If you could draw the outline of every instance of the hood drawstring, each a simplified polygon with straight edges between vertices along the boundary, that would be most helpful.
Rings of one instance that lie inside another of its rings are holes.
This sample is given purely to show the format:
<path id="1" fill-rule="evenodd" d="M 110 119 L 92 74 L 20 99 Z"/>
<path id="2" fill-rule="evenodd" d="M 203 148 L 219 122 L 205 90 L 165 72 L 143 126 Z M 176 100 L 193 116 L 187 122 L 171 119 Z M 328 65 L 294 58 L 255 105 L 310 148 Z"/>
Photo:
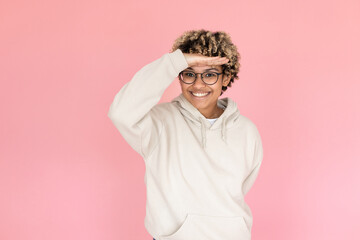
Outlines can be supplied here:
<path id="1" fill-rule="evenodd" d="M 222 134 L 222 138 L 227 145 L 226 136 L 226 122 L 224 118 L 222 120 L 222 125 L 221 130 Z"/>
<path id="2" fill-rule="evenodd" d="M 202 142 L 203 148 L 206 148 L 206 127 L 205 123 L 204 123 L 202 118 L 200 116 L 199 119 L 201 123 L 201 128 Z"/>
<path id="3" fill-rule="evenodd" d="M 203 148 L 206 148 L 206 125 L 203 120 L 202 117 L 199 117 L 199 119 L 201 123 L 201 128 L 202 144 Z M 222 123 L 221 132 L 223 141 L 227 144 L 226 137 L 226 123 L 225 119 L 222 119 Z"/>

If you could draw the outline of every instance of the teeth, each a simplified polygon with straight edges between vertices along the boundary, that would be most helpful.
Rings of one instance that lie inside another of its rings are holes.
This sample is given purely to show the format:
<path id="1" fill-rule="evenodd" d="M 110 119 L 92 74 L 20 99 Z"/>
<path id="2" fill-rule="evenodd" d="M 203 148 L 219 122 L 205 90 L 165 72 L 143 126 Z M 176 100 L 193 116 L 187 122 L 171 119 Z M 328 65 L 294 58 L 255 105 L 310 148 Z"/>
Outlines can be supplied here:
<path id="1" fill-rule="evenodd" d="M 192 94 L 198 97 L 201 97 L 206 95 L 209 93 L 195 93 L 193 92 Z"/>

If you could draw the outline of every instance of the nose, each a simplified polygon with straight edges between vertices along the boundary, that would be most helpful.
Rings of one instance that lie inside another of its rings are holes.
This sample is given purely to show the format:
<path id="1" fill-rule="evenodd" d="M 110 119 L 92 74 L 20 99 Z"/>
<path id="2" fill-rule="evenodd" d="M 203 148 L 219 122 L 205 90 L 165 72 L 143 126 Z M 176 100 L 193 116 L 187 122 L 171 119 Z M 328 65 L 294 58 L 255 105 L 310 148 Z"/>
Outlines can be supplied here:
<path id="1" fill-rule="evenodd" d="M 198 84 L 199 88 L 201 86 L 206 86 L 206 84 L 202 81 L 201 76 L 200 72 L 199 74 L 198 72 L 196 75 L 195 83 L 194 81 L 193 86 L 197 86 Z"/>

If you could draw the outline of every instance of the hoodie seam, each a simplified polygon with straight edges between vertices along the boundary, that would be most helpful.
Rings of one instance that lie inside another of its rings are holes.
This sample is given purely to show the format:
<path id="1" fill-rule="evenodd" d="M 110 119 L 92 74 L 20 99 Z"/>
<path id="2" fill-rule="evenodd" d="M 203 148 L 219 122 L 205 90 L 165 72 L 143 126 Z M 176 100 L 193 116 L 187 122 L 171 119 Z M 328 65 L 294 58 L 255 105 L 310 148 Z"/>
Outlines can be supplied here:
<path id="1" fill-rule="evenodd" d="M 143 140 L 143 134 L 141 132 L 140 136 L 140 148 L 141 154 L 146 162 L 146 157 L 143 150 L 143 146 L 142 142 L 143 144 L 142 138 Z M 140 130 L 140 133 L 142 129 L 141 130 L 140 126 L 136 124 L 135 126 Z"/>

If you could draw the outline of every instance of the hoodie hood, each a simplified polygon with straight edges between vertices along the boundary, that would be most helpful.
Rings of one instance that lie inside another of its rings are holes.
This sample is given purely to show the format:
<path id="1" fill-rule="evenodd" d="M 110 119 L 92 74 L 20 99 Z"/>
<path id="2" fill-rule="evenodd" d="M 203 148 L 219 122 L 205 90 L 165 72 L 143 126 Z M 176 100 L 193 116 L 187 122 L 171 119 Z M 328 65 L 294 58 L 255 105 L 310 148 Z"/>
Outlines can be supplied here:
<path id="1" fill-rule="evenodd" d="M 203 148 L 206 148 L 206 131 L 221 128 L 221 133 L 223 141 L 227 144 L 226 137 L 226 130 L 232 126 L 240 115 L 237 105 L 232 99 L 228 97 L 224 98 L 219 98 L 217 102 L 218 106 L 224 109 L 224 111 L 218 119 L 212 124 L 200 113 L 198 109 L 193 106 L 185 97 L 182 92 L 170 102 L 175 103 L 182 115 L 191 121 L 198 126 L 201 127 L 202 143 Z"/>

